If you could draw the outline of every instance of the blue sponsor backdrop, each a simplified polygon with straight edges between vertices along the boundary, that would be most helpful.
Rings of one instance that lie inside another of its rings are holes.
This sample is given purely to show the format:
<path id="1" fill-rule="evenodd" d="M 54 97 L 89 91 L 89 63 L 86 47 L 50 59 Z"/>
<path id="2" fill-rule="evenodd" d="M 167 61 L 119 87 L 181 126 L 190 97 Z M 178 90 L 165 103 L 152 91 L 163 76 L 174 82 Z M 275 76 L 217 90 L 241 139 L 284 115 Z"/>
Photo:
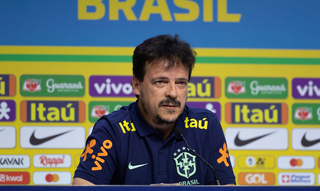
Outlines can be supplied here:
<path id="1" fill-rule="evenodd" d="M 193 47 L 243 48 L 308 49 L 320 49 L 320 0 L 314 0 L 218 0 L 195 0 L 193 5 L 184 0 L 180 0 L 180 5 L 175 5 L 173 0 L 160 1 L 150 0 L 156 8 L 161 1 L 161 7 L 167 7 L 167 10 L 162 9 L 162 13 L 168 10 L 172 21 L 164 21 L 160 14 L 151 14 L 147 20 L 141 21 L 140 17 L 144 7 L 145 0 L 139 0 L 135 2 L 131 9 L 137 21 L 127 20 L 134 17 L 127 16 L 120 9 L 117 20 L 110 18 L 109 10 L 110 0 L 103 0 L 104 13 L 101 19 L 89 20 L 78 20 L 78 7 L 79 1 L 73 0 L 0 0 L 0 45 L 31 45 L 86 46 L 135 46 L 145 39 L 158 34 L 167 33 L 173 34 L 178 33 L 183 38 L 188 40 Z M 218 1 L 221 5 L 226 2 L 227 13 L 241 15 L 239 22 L 232 22 L 218 21 L 218 13 L 224 13 L 223 9 L 218 7 Z M 176 21 L 175 13 L 188 14 L 189 10 L 182 6 L 192 6 L 192 12 L 196 15 L 194 21 Z M 94 6 L 87 6 L 87 12 L 94 13 L 100 9 Z M 204 11 L 208 16 L 212 15 L 212 21 L 204 22 Z M 122 0 L 118 2 L 127 2 Z M 93 2 L 98 0 L 90 0 Z"/>

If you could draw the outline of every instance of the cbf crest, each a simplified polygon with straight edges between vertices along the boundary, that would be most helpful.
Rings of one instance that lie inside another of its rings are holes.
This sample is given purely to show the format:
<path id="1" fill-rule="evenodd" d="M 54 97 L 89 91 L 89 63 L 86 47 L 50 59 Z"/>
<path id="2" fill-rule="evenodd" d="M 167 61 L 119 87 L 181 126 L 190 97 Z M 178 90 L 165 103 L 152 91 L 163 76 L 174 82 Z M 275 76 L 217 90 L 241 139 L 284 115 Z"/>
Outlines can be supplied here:
<path id="1" fill-rule="evenodd" d="M 173 153 L 174 156 L 177 156 L 174 159 L 176 166 L 177 172 L 179 175 L 188 179 L 190 177 L 195 174 L 196 170 L 196 164 L 195 160 L 196 156 L 191 154 L 188 152 L 187 151 L 186 147 L 181 148 L 183 149 L 178 149 L 177 152 Z"/>

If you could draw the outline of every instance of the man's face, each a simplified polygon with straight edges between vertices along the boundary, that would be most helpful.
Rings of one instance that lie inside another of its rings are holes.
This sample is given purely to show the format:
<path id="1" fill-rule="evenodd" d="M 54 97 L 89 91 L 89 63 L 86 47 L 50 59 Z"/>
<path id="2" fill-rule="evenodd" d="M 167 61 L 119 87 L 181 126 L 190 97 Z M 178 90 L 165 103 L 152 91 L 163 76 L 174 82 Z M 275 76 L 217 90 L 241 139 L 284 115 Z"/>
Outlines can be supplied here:
<path id="1" fill-rule="evenodd" d="M 168 62 L 169 61 L 162 59 L 147 64 L 146 71 L 143 82 L 140 82 L 137 78 L 133 77 L 133 90 L 136 95 L 139 95 L 139 99 L 138 103 L 140 111 L 147 122 L 152 126 L 156 128 L 168 125 L 173 125 L 183 110 L 186 102 L 187 94 L 188 82 L 188 78 L 189 70 L 181 64 L 175 65 L 167 68 Z"/>

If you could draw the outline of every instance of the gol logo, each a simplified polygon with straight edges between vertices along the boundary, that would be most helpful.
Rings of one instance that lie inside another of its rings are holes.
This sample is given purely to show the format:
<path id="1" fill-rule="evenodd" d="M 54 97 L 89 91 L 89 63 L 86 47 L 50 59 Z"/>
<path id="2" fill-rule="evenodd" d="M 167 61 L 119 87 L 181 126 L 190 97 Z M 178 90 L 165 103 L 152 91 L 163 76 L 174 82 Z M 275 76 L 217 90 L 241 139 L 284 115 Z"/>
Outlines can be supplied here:
<path id="1" fill-rule="evenodd" d="M 294 167 L 297 166 L 298 167 L 302 166 L 303 162 L 302 159 L 294 159 L 294 158 L 290 160 L 290 165 Z"/>
<path id="2" fill-rule="evenodd" d="M 274 185 L 275 183 L 275 175 L 272 173 L 239 173 L 238 178 L 238 180 L 239 184 L 244 185 Z"/>
<path id="3" fill-rule="evenodd" d="M 45 178 L 46 181 L 49 182 L 58 182 L 59 180 L 59 176 L 56 174 L 47 174 Z"/>

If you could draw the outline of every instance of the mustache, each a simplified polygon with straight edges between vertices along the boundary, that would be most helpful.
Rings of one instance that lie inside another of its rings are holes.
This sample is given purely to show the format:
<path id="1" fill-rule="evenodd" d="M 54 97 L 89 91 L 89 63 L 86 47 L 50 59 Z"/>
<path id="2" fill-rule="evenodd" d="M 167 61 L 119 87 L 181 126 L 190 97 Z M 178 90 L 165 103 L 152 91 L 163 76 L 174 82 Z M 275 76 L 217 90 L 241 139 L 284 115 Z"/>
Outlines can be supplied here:
<path id="1" fill-rule="evenodd" d="M 167 98 L 163 100 L 159 103 L 159 107 L 160 107 L 164 104 L 171 104 L 178 105 L 180 107 L 181 106 L 181 102 L 175 99 Z"/>

